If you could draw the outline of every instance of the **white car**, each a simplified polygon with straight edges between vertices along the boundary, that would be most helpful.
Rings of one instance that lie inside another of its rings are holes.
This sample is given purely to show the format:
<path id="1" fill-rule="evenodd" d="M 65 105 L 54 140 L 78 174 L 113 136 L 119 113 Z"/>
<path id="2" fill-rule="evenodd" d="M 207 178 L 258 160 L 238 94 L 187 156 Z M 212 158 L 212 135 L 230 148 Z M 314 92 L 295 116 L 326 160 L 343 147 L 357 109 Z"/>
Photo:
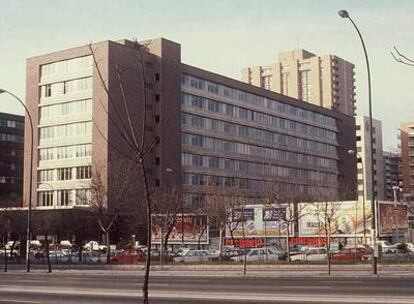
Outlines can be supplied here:
<path id="1" fill-rule="evenodd" d="M 381 249 L 383 253 L 396 253 L 397 249 L 397 245 L 394 245 L 387 241 L 382 240 L 378 240 L 380 241 L 377 241 L 377 244 L 381 246 Z"/>
<path id="2" fill-rule="evenodd" d="M 246 261 L 262 261 L 260 262 L 269 261 L 275 261 L 279 260 L 280 256 L 280 255 L 277 251 L 272 248 L 251 248 L 246 254 Z M 230 260 L 233 261 L 241 261 L 244 259 L 244 255 L 239 255 L 241 256 L 236 256 L 231 258 Z"/>
<path id="3" fill-rule="evenodd" d="M 84 250 L 93 251 L 106 250 L 107 246 L 105 245 L 99 245 L 99 243 L 95 241 L 90 241 L 83 246 Z"/>
<path id="4" fill-rule="evenodd" d="M 208 261 L 209 257 L 209 251 L 207 250 L 188 250 L 181 255 L 177 257 L 174 257 L 173 261 L 176 262 L 180 263 L 193 262 L 203 262 Z"/>
<path id="5" fill-rule="evenodd" d="M 298 261 L 305 262 L 307 261 L 312 262 L 320 262 L 325 261 L 327 256 L 327 252 L 326 248 L 322 247 L 309 247 L 295 255 L 290 257 L 290 260 L 294 262 L 300 262 Z"/>

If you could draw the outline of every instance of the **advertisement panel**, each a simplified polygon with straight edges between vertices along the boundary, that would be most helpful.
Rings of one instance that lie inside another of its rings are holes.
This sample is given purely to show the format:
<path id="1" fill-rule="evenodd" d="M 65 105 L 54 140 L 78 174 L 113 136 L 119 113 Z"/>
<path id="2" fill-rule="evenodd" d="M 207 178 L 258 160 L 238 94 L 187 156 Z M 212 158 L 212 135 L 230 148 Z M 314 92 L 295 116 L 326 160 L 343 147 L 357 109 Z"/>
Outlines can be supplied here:
<path id="1" fill-rule="evenodd" d="M 342 237 L 346 237 L 363 236 L 365 227 L 365 234 L 369 236 L 371 223 L 371 218 L 370 207 L 368 203 L 365 203 L 365 209 L 361 202 L 356 203 L 351 201 L 345 202 L 333 202 L 323 203 L 301 204 L 302 215 L 299 220 L 299 236 L 314 237 L 325 235 L 325 218 L 327 223 L 330 222 L 330 234 L 333 236 Z M 365 226 L 364 223 L 364 217 L 365 219 Z"/>
<path id="2" fill-rule="evenodd" d="M 286 207 L 274 207 L 259 205 L 250 205 L 243 208 L 236 208 L 229 212 L 231 221 L 230 226 L 226 230 L 226 238 L 252 238 L 275 237 L 285 237 L 287 233 L 287 225 L 281 218 L 286 218 Z M 290 228 L 291 234 L 294 230 L 294 225 L 292 224 Z"/>
<path id="3" fill-rule="evenodd" d="M 388 203 L 379 203 L 379 230 L 380 236 L 384 236 L 391 235 L 395 230 L 400 229 L 408 229 L 408 211 L 407 206 L 402 205 L 398 204 Z"/>
<path id="4" fill-rule="evenodd" d="M 170 244 L 182 244 L 182 229 L 184 233 L 184 244 L 209 244 L 209 234 L 208 219 L 206 215 L 184 214 L 183 218 L 179 213 L 175 220 L 175 222 L 169 235 L 168 242 Z M 165 224 L 168 219 L 166 215 L 158 214 L 156 215 L 152 215 L 152 242 L 155 244 L 161 244 L 161 231 L 167 229 Z M 167 231 L 163 231 L 163 236 L 165 237 Z M 184 219 L 183 224 L 182 223 L 182 218 Z"/>

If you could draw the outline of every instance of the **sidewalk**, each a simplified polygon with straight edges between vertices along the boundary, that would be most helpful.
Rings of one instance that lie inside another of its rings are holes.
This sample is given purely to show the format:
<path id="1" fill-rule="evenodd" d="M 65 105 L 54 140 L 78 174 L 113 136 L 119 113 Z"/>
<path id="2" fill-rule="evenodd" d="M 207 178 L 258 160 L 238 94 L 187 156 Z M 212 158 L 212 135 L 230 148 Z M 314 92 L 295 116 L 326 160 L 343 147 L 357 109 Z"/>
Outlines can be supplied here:
<path id="1" fill-rule="evenodd" d="M 327 275 L 327 265 L 247 265 L 247 272 L 245 276 L 243 273 L 243 264 L 235 265 L 167 265 L 163 266 L 155 265 L 151 267 L 151 276 L 192 277 L 243 277 L 296 278 L 359 278 L 414 278 L 414 264 L 379 265 L 378 270 L 378 275 L 372 275 L 371 264 L 343 265 L 333 265 L 331 269 L 331 275 Z M 94 266 L 94 268 L 90 267 L 75 267 L 79 265 L 54 265 L 53 271 L 53 275 L 88 275 L 97 276 L 106 275 L 129 276 L 143 276 L 144 272 L 144 265 L 81 265 L 84 266 Z M 35 265 L 32 269 L 32 273 L 44 273 L 48 275 L 46 265 Z M 9 273 L 25 273 L 25 267 L 16 269 L 10 268 Z"/>

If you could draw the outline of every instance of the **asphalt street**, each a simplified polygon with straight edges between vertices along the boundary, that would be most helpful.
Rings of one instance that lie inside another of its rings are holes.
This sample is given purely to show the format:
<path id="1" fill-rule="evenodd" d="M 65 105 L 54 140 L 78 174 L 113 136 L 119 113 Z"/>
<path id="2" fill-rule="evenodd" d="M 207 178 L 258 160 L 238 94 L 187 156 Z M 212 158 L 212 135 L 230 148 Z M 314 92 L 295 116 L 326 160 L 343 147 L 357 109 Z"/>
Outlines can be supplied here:
<path id="1" fill-rule="evenodd" d="M 258 303 L 385 303 L 414 303 L 414 278 L 380 277 L 332 277 L 305 278 L 295 277 L 274 278 L 244 277 L 203 277 L 201 272 L 199 276 L 184 277 L 180 276 L 155 276 L 150 279 L 150 303 L 158 304 L 171 303 L 245 303 L 249 304 Z M 109 271 L 95 274 L 89 273 L 66 273 L 63 271 L 51 274 L 39 272 L 25 273 L 0 273 L 0 304 L 48 304 L 89 303 L 93 304 L 118 303 L 140 303 L 142 276 L 137 276 L 130 274 L 121 274 Z"/>

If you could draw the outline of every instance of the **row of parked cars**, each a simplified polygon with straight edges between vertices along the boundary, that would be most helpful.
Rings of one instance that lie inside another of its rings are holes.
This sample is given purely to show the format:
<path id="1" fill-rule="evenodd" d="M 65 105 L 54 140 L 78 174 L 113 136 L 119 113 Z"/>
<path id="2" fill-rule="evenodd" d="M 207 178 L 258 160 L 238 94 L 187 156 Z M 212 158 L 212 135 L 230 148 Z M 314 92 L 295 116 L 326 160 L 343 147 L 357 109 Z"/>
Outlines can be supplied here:
<path id="1" fill-rule="evenodd" d="M 222 260 L 232 262 L 243 261 L 245 254 L 247 262 L 257 262 L 285 260 L 287 258 L 287 254 L 285 250 L 276 243 L 271 246 L 259 248 L 244 249 L 229 247 L 224 247 L 220 256 L 220 252 L 214 249 L 206 250 L 200 250 L 185 248 L 181 248 L 174 251 L 170 249 L 162 253 L 164 262 L 185 263 L 192 263 Z M 94 241 L 88 242 L 83 246 L 83 252 L 79 253 L 79 250 L 74 250 L 72 244 L 67 241 L 63 241 L 59 244 L 50 247 L 50 258 L 52 262 L 71 263 L 75 263 L 79 261 L 79 256 L 81 253 L 83 262 L 102 263 L 106 262 L 107 258 L 106 252 L 108 247 L 101 245 Z M 334 246 L 331 250 L 331 260 L 336 261 L 370 260 L 372 253 L 372 249 L 367 245 L 358 244 L 357 246 L 350 244 L 345 246 L 340 250 Z M 327 249 L 324 247 L 311 247 L 303 245 L 295 245 L 290 248 L 289 260 L 293 262 L 322 262 L 326 261 L 327 255 Z M 120 250 L 111 245 L 110 256 L 111 263 L 120 263 L 131 264 L 143 262 L 146 258 L 147 250 L 145 246 Z M 391 244 L 386 241 L 379 241 L 384 256 L 391 258 L 403 252 L 414 259 L 414 245 L 410 243 L 402 244 Z M 45 261 L 46 255 L 39 242 L 32 244 L 32 253 L 35 260 L 41 262 Z M 160 260 L 161 252 L 157 249 L 151 249 L 151 258 L 156 261 Z M 10 259 L 10 248 L 11 244 L 6 244 L 6 253 Z M 4 251 L 0 250 L 0 259 L 4 258 Z M 14 256 L 18 254 L 19 250 L 14 249 Z"/>
<path id="2" fill-rule="evenodd" d="M 371 260 L 373 250 L 369 245 L 361 244 L 348 244 L 340 250 L 335 250 L 331 251 L 331 260 L 335 261 Z M 322 262 L 327 260 L 327 247 L 310 247 L 302 245 L 304 246 L 296 246 L 300 248 L 292 252 L 289 259 L 294 262 Z M 381 254 L 383 258 L 388 259 L 397 258 L 403 255 L 414 258 L 414 245 L 411 243 L 402 243 L 392 244 L 387 241 L 377 241 L 381 249 Z"/>

